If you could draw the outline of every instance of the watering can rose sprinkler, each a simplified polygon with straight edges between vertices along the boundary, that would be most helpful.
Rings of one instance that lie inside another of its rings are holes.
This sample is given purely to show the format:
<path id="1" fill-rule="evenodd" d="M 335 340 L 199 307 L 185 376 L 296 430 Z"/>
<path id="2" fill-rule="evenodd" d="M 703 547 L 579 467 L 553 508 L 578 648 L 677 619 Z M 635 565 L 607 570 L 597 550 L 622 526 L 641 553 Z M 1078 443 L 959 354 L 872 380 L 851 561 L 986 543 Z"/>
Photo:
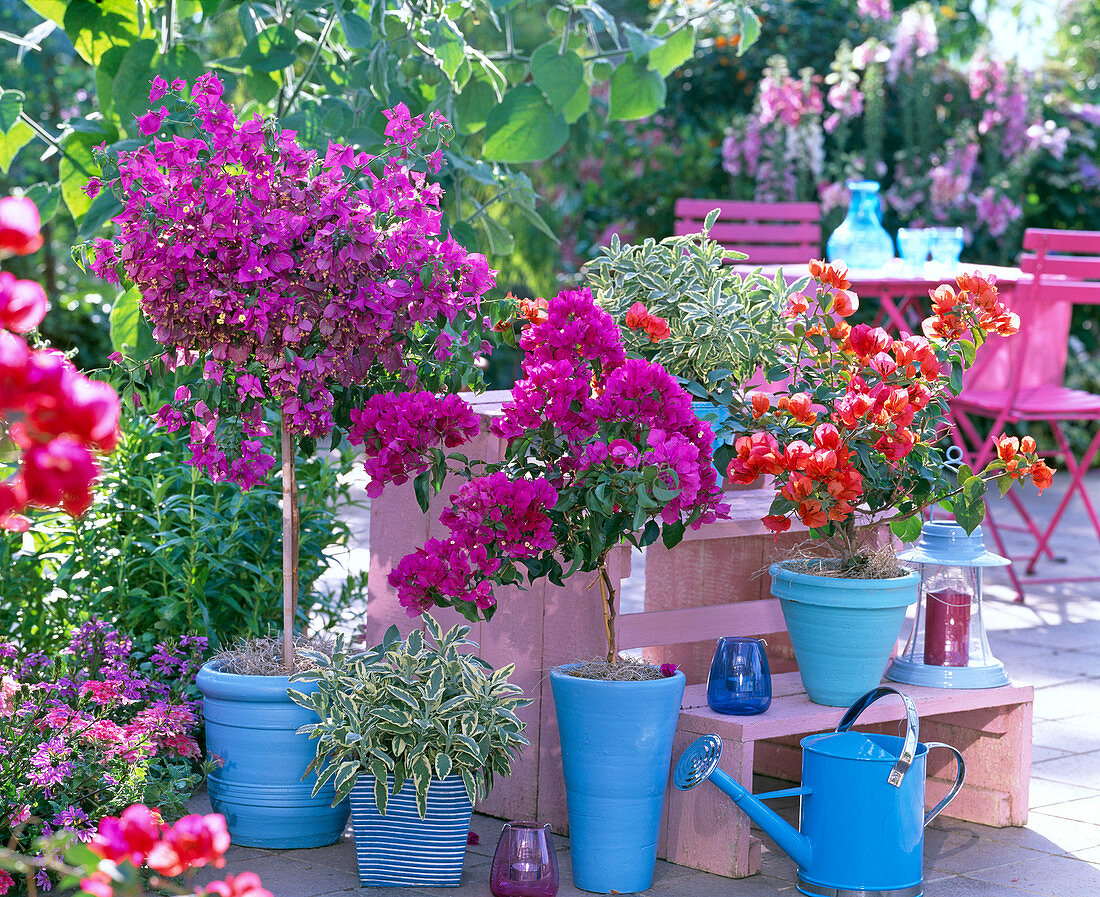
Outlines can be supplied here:
<path id="1" fill-rule="evenodd" d="M 801 894 L 820 897 L 919 897 L 923 894 L 923 828 L 958 795 L 966 772 L 960 751 L 946 744 L 918 742 L 919 722 L 912 699 L 894 689 L 882 686 L 864 694 L 849 708 L 834 732 L 808 736 L 801 741 L 803 752 L 802 786 L 755 796 L 718 767 L 722 740 L 716 735 L 706 735 L 694 742 L 678 760 L 673 779 L 678 790 L 690 790 L 708 779 L 734 800 L 798 865 L 797 886 Z M 906 705 L 906 731 L 902 737 L 849 731 L 858 716 L 873 702 L 886 695 L 897 695 Z M 957 776 L 948 794 L 931 811 L 924 812 L 926 759 L 931 748 L 949 749 L 957 758 Z M 796 830 L 761 801 L 772 797 L 801 795 L 800 828 Z"/>

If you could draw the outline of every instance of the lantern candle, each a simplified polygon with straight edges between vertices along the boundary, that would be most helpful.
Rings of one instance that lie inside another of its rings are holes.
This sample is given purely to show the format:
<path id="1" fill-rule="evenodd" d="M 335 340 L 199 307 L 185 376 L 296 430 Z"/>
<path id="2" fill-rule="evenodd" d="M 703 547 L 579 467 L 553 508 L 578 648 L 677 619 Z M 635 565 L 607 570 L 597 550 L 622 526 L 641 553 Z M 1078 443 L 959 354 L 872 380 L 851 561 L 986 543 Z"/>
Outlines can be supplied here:
<path id="1" fill-rule="evenodd" d="M 931 665 L 965 667 L 969 661 L 970 621 L 972 596 L 968 593 L 948 588 L 940 590 L 927 592 L 926 599 L 924 662 Z"/>

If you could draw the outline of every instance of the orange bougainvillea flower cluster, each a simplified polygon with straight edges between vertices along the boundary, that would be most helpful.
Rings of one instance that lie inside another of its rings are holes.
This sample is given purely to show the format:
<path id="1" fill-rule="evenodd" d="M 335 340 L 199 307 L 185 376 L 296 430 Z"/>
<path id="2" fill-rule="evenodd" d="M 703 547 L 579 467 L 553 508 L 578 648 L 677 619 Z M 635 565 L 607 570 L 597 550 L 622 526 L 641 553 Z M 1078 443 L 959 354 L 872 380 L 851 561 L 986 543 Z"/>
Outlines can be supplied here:
<path id="1" fill-rule="evenodd" d="M 871 522 L 882 517 L 909 518 L 928 505 L 963 491 L 948 475 L 939 441 L 945 428 L 945 403 L 951 387 L 986 335 L 1010 336 L 1019 329 L 1019 318 L 1000 300 L 994 280 L 972 273 L 930 292 L 932 313 L 922 326 L 923 335 L 892 334 L 882 327 L 846 322 L 859 306 L 843 262 L 812 261 L 809 266 L 811 286 L 787 298 L 788 331 L 780 336 L 782 365 L 767 372 L 773 387 L 752 389 L 730 408 L 736 439 L 727 474 L 734 484 L 751 484 L 763 475 L 774 478 L 775 497 L 763 523 L 773 533 L 788 530 L 794 519 L 824 535 L 853 534 L 857 513 Z M 1003 488 L 1028 477 L 1040 491 L 1050 484 L 1053 471 L 1037 456 L 1034 439 L 1002 436 L 998 443 L 998 458 L 977 475 L 967 469 L 962 478 L 968 481 L 967 500 L 990 479 L 998 479 Z"/>
<path id="2" fill-rule="evenodd" d="M 1042 458 L 1035 458 L 1036 446 L 1035 440 L 1030 436 L 1018 437 L 1002 434 L 997 441 L 997 460 L 991 465 L 997 469 L 1003 469 L 1004 475 L 1013 480 L 1023 480 L 1029 478 L 1040 493 L 1053 484 L 1053 471 Z"/>
<path id="3" fill-rule="evenodd" d="M 637 301 L 629 308 L 625 317 L 625 323 L 628 328 L 645 332 L 652 342 L 657 342 L 670 336 L 671 330 L 666 320 L 660 317 L 649 313 L 643 303 Z"/>

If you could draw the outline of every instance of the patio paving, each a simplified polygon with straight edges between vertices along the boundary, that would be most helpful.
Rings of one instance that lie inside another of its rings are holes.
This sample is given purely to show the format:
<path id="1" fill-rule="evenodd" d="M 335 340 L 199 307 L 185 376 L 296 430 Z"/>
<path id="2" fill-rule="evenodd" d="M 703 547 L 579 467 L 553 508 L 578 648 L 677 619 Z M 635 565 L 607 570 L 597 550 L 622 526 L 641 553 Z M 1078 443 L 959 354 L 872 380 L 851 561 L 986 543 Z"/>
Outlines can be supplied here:
<path id="1" fill-rule="evenodd" d="M 994 654 L 1005 662 L 1014 683 L 1035 685 L 1034 757 L 1028 826 L 999 829 L 939 817 L 925 832 L 925 897 L 994 897 L 1027 894 L 1060 897 L 1100 895 L 1100 599 L 1100 582 L 1031 587 L 1026 604 L 1015 604 L 1004 574 L 994 571 L 987 578 L 986 616 Z M 475 815 L 472 826 L 481 843 L 469 847 L 460 888 L 359 888 L 350 829 L 335 846 L 313 850 L 274 851 L 232 847 L 227 855 L 228 867 L 200 878 L 207 881 L 226 872 L 255 871 L 275 897 L 332 897 L 358 892 L 380 895 L 481 897 L 488 894 L 489 865 L 502 821 Z M 650 894 L 654 897 L 766 897 L 795 894 L 795 865 L 766 836 L 761 874 L 746 879 L 732 880 L 659 861 Z M 1069 555 L 1064 564 L 1043 563 L 1039 575 L 1061 572 L 1082 576 L 1096 573 L 1097 543 L 1078 500 L 1074 502 L 1054 544 Z M 586 894 L 572 886 L 568 839 L 556 838 L 562 897 Z M 1089 493 L 1100 502 L 1100 474 L 1089 477 Z M 775 807 L 792 820 L 798 809 L 792 799 Z M 1043 508 L 1052 509 L 1057 486 L 1042 497 Z M 204 795 L 195 798 L 195 811 L 208 811 Z M 755 790 L 767 790 L 773 783 L 760 779 Z M 1009 537 L 1022 550 L 1021 537 Z M 367 532 L 361 518 L 356 531 Z"/>

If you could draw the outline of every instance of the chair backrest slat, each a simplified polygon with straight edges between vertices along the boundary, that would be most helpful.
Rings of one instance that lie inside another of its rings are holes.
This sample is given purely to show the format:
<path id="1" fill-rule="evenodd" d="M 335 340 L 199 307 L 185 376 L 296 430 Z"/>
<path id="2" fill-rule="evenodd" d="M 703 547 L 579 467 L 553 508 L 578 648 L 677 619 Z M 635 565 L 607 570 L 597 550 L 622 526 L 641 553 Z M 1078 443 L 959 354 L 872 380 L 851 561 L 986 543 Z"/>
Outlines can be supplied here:
<path id="1" fill-rule="evenodd" d="M 783 221 L 819 223 L 822 215 L 818 203 L 735 201 L 712 199 L 699 199 L 681 198 L 676 201 L 674 208 L 676 218 L 691 218 L 702 222 L 713 209 L 719 209 L 719 220 L 758 222 Z"/>
<path id="2" fill-rule="evenodd" d="M 975 365 L 966 374 L 965 387 L 974 390 L 998 390 L 1063 385 L 1073 307 L 1079 304 L 1100 305 L 1100 232 L 1027 229 L 1023 242 L 1026 252 L 1021 256 L 1020 268 L 1033 276 L 1017 284 L 1011 307 L 1021 318 L 1021 334 L 1008 340 L 992 337 L 980 348 Z"/>
<path id="3" fill-rule="evenodd" d="M 675 235 L 699 233 L 707 215 L 716 208 L 719 213 L 710 235 L 726 248 L 748 254 L 747 262 L 753 264 L 796 263 L 804 264 L 820 254 L 821 236 L 821 213 L 819 204 L 785 202 L 771 203 L 681 198 L 675 204 Z"/>
<path id="4" fill-rule="evenodd" d="M 1085 257 L 1047 254 L 1040 260 L 1039 256 L 1032 254 L 1024 254 L 1020 260 L 1020 269 L 1028 273 L 1039 273 L 1045 276 L 1059 276 L 1081 281 L 1100 280 L 1100 254 L 1096 257 Z"/>
<path id="5" fill-rule="evenodd" d="M 1043 247 L 1048 254 L 1057 254 L 1100 255 L 1100 231 L 1087 231 L 1031 228 L 1025 232 L 1023 243 L 1024 250 L 1038 250 Z"/>

